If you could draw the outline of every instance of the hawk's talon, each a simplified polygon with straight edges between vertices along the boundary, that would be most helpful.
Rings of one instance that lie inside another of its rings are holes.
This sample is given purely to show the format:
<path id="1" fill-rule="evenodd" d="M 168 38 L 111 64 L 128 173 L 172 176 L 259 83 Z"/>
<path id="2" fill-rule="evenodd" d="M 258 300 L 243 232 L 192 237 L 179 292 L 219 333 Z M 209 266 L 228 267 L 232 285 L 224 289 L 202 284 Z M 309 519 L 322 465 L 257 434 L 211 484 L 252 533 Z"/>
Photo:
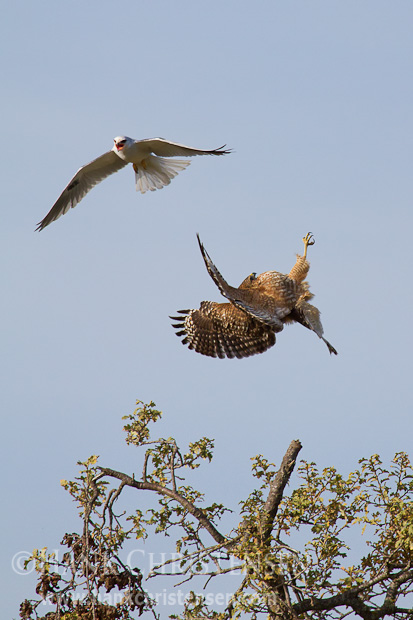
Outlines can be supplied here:
<path id="1" fill-rule="evenodd" d="M 310 231 L 302 240 L 304 244 L 304 251 L 303 258 L 306 258 L 307 254 L 307 250 L 308 246 L 311 246 L 315 244 L 315 240 L 312 233 Z"/>

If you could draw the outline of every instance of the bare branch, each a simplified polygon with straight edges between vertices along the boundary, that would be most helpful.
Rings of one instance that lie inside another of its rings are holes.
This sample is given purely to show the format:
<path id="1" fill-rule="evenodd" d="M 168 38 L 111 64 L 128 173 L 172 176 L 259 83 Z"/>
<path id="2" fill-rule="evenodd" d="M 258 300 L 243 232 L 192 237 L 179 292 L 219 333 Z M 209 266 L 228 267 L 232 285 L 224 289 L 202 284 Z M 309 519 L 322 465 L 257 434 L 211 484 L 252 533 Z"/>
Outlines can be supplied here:
<path id="1" fill-rule="evenodd" d="M 395 576 L 390 585 L 387 591 L 384 602 L 382 607 L 388 609 L 386 608 L 394 607 L 398 597 L 400 593 L 400 586 L 404 583 L 411 580 L 413 575 L 413 571 L 411 569 L 407 569 L 399 574 L 400 575 Z"/>
<path id="2" fill-rule="evenodd" d="M 266 501 L 263 508 L 264 527 L 263 534 L 263 540 L 267 540 L 270 536 L 272 532 L 275 517 L 277 513 L 279 505 L 282 499 L 284 490 L 289 480 L 295 465 L 298 454 L 303 446 L 299 440 L 293 440 L 283 458 L 280 468 L 270 486 L 270 490 Z"/>
<path id="3" fill-rule="evenodd" d="M 147 480 L 147 465 L 150 454 L 150 453 L 148 450 L 145 454 L 144 461 L 143 472 L 142 476 L 144 481 L 146 482 Z"/>
<path id="4" fill-rule="evenodd" d="M 379 620 L 387 615 L 392 616 L 396 611 L 395 601 L 397 597 L 397 590 L 400 585 L 413 578 L 413 572 L 411 569 L 405 571 L 394 577 L 388 590 L 385 600 L 381 606 L 373 610 L 365 604 L 359 595 L 365 590 L 369 589 L 373 586 L 384 581 L 389 578 L 389 572 L 385 571 L 373 579 L 360 585 L 336 595 L 327 598 L 319 599 L 314 598 L 302 600 L 302 601 L 293 605 L 293 609 L 299 614 L 308 611 L 327 611 L 343 605 L 350 607 L 365 620 Z M 413 613 L 413 610 L 408 610 L 408 613 Z"/>
<path id="5" fill-rule="evenodd" d="M 176 444 L 175 444 L 171 454 L 170 461 L 171 481 L 172 481 L 173 489 L 176 493 L 177 490 L 175 474 L 175 456 L 178 451 Z"/>
<path id="6" fill-rule="evenodd" d="M 196 518 L 199 522 L 218 544 L 222 544 L 230 541 L 219 532 L 212 523 L 205 515 L 202 510 L 196 507 L 179 493 L 158 483 L 144 481 L 144 482 L 137 481 L 128 475 L 109 468 L 99 467 L 98 469 L 107 476 L 119 479 L 127 486 L 141 490 L 147 490 L 155 492 L 173 499 L 183 506 L 192 516 Z"/>

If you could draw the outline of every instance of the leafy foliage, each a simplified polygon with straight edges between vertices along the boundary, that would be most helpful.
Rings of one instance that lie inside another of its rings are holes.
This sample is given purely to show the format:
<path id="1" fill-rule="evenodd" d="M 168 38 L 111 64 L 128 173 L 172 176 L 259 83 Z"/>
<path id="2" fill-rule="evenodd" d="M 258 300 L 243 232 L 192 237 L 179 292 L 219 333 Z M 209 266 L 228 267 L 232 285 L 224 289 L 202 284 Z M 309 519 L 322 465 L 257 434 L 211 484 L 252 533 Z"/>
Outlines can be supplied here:
<path id="1" fill-rule="evenodd" d="M 42 617 L 49 620 L 70 619 L 128 620 L 146 611 L 158 618 L 156 609 L 145 588 L 141 568 L 124 564 L 119 556 L 127 540 L 147 538 L 152 532 L 174 537 L 180 566 L 171 572 L 183 582 L 203 575 L 206 587 L 212 579 L 242 569 L 239 585 L 224 609 L 209 604 L 208 596 L 191 592 L 185 601 L 181 615 L 170 616 L 184 620 L 237 618 L 245 614 L 254 619 L 263 613 L 274 619 L 340 619 L 351 613 L 367 620 L 377 620 L 387 615 L 400 619 L 413 617 L 413 609 L 399 605 L 407 602 L 413 589 L 413 471 L 407 455 L 399 452 L 388 469 L 377 455 L 360 461 L 360 467 L 346 477 L 332 467 L 319 471 L 314 463 L 301 462 L 298 469 L 299 482 L 289 496 L 284 493 L 302 444 L 296 441 L 291 443 L 278 470 L 261 455 L 252 459 L 252 472 L 259 485 L 241 504 L 238 518 L 229 534 L 218 531 L 219 520 L 228 509 L 218 502 L 205 506 L 205 495 L 185 482 L 182 474 L 185 468 L 194 470 L 213 456 L 213 442 L 205 437 L 190 444 L 184 453 L 173 437 L 152 439 L 150 428 L 162 415 L 153 402 L 145 404 L 138 400 L 135 412 L 125 417 L 126 442 L 142 451 L 142 473 L 130 475 L 99 465 L 97 455 L 80 464 L 82 470 L 74 481 L 61 481 L 76 503 L 83 524 L 81 533 L 66 533 L 62 541 L 65 551 L 60 561 L 44 549 L 35 550 L 28 562 L 34 562 L 38 574 L 37 599 L 23 601 L 19 616 L 27 620 L 38 617 L 39 604 L 46 599 L 54 610 Z M 117 514 L 114 509 L 125 488 L 151 491 L 157 496 L 157 507 Z M 171 559 L 153 568 L 147 579 L 167 574 Z M 107 594 L 113 591 L 119 593 L 118 602 L 108 602 Z"/>

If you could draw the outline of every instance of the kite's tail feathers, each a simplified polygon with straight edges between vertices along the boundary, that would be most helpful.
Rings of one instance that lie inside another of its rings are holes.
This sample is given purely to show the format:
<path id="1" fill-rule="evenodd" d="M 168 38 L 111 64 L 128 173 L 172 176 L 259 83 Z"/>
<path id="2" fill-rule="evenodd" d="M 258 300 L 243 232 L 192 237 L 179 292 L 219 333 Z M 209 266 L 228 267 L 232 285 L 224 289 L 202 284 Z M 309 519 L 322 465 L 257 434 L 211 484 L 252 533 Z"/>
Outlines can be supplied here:
<path id="1" fill-rule="evenodd" d="M 152 191 L 160 189 L 169 184 L 172 179 L 181 171 L 189 165 L 191 161 L 181 160 L 177 160 L 150 155 L 140 164 L 134 164 L 136 189 L 143 194 L 147 191 Z"/>

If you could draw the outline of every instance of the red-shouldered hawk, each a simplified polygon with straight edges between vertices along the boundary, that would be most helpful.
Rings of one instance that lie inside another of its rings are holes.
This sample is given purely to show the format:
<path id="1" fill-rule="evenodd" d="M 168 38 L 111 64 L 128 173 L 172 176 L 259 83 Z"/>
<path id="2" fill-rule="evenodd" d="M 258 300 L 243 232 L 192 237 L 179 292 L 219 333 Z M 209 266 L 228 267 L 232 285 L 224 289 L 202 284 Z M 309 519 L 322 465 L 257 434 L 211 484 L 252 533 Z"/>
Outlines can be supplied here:
<path id="1" fill-rule="evenodd" d="M 201 302 L 199 310 L 191 309 L 177 311 L 183 316 L 169 317 L 174 321 L 179 321 L 172 326 L 178 330 L 177 335 L 182 338 L 182 343 L 204 355 L 214 357 L 242 358 L 263 352 L 274 345 L 276 340 L 275 334 L 283 330 L 284 323 L 297 322 L 316 333 L 326 344 L 330 353 L 337 355 L 335 348 L 324 338 L 319 310 L 308 302 L 313 296 L 305 279 L 310 267 L 307 257 L 308 246 L 315 243 L 312 233 L 308 233 L 303 239 L 304 245 L 303 256 L 297 255 L 296 263 L 287 276 L 275 271 L 264 272 L 258 276 L 254 273 L 247 277 L 237 289 L 227 283 L 213 263 L 197 235 L 199 245 L 207 270 L 222 294 L 231 303 L 219 303 L 208 301 Z"/>
<path id="2" fill-rule="evenodd" d="M 36 230 L 41 230 L 64 214 L 71 208 L 75 207 L 90 190 L 104 179 L 132 162 L 135 173 L 136 190 L 142 193 L 163 188 L 182 170 L 188 166 L 190 162 L 183 160 L 173 160 L 165 159 L 177 156 L 214 155 L 226 155 L 232 150 L 225 150 L 224 146 L 211 150 L 202 150 L 167 141 L 161 138 L 135 140 L 126 136 L 115 137 L 113 148 L 89 163 L 80 168 L 68 184 L 45 217 L 37 226 Z"/>

